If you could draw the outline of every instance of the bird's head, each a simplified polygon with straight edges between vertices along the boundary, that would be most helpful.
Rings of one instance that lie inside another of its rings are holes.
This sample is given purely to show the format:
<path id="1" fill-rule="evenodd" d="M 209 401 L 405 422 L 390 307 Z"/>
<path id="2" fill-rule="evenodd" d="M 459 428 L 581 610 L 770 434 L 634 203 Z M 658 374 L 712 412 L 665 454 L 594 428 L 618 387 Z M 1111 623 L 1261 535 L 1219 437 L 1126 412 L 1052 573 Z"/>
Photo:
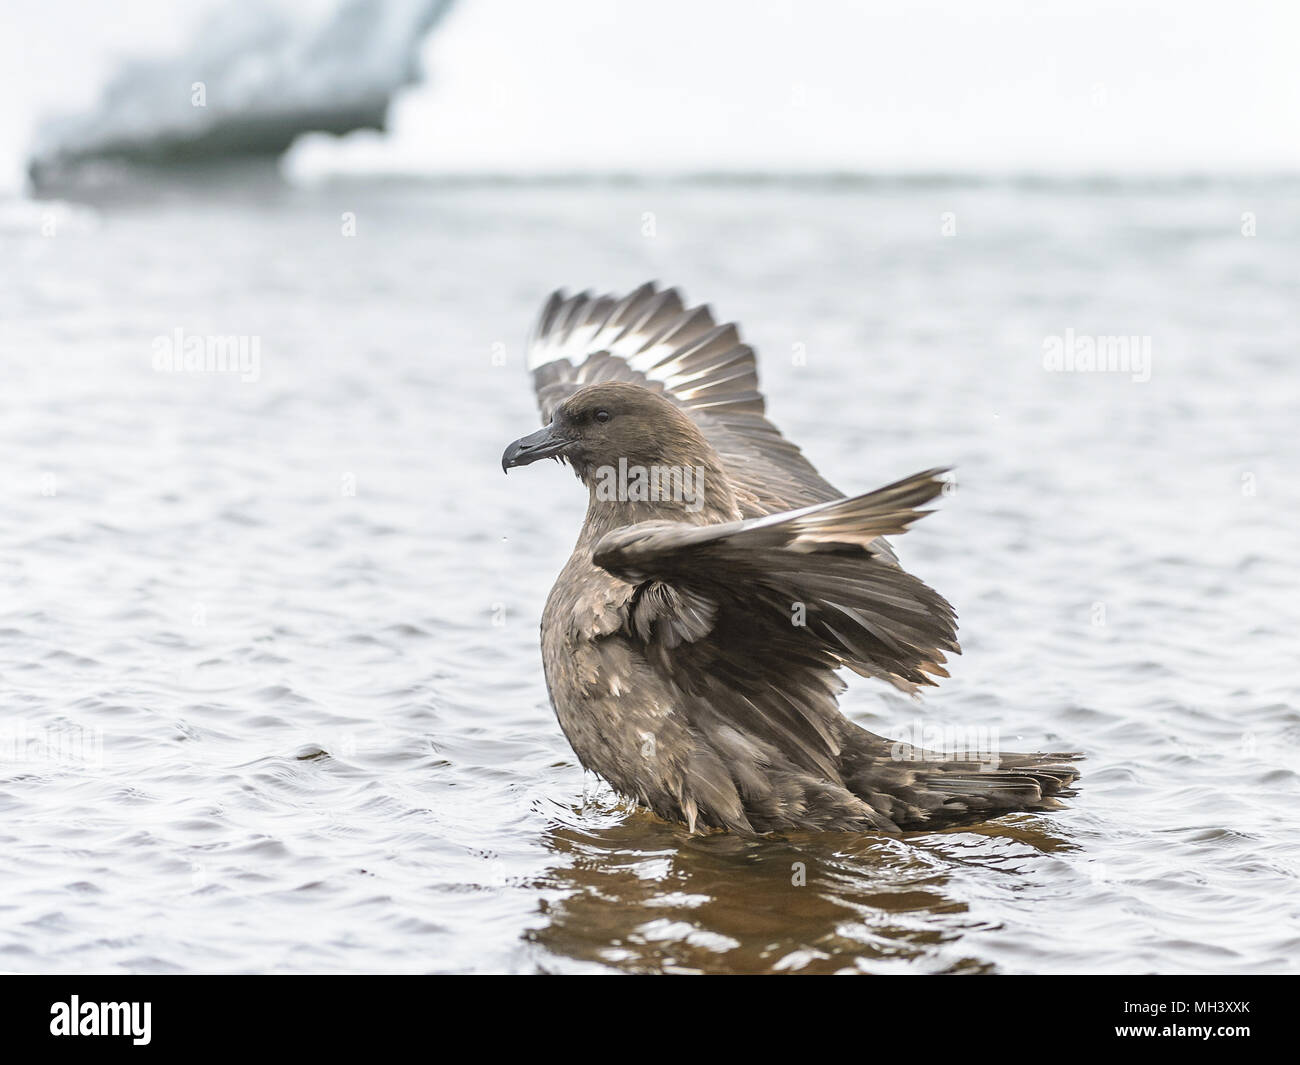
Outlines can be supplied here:
<path id="1" fill-rule="evenodd" d="M 571 465 L 577 475 L 601 501 L 684 504 L 686 510 L 698 510 L 705 505 L 704 493 L 713 488 L 724 490 L 726 480 L 719 457 L 695 424 L 680 408 L 657 392 L 638 384 L 611 382 L 587 386 L 565 399 L 555 410 L 549 425 L 508 445 L 501 459 L 504 471 L 552 456 Z"/>

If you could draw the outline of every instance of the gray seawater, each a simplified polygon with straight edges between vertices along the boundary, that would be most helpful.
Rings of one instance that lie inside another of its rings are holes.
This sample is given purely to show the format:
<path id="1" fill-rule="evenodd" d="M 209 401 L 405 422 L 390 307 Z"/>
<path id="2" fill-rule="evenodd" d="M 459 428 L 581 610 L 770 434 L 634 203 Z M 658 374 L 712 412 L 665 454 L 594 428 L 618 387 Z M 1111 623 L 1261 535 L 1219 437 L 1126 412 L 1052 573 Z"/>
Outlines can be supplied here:
<path id="1" fill-rule="evenodd" d="M 1274 972 L 1294 968 L 1300 941 L 1299 477 L 1300 201 L 1288 181 L 833 182 L 343 183 L 302 190 L 264 184 L 152 195 L 96 206 L 0 203 L 0 428 L 7 487 L 0 513 L 0 970 L 49 972 L 459 971 Z M 1003 748 L 1086 751 L 1082 784 L 1066 811 L 911 837 L 694 838 L 622 803 L 576 764 L 547 706 L 536 636 L 542 602 L 576 535 L 585 497 L 567 470 L 547 463 L 501 476 L 501 448 L 537 424 L 521 344 L 541 300 L 555 286 L 625 289 L 651 277 L 675 284 L 741 326 L 758 353 L 771 416 L 844 491 L 861 491 L 937 463 L 956 466 L 957 490 L 897 545 L 904 562 L 957 605 L 965 650 L 947 683 L 916 704 L 854 679 L 845 709 L 872 731 L 991 729 Z M 1148 337 L 1151 374 L 1048 372 L 1044 345 L 1067 335 Z M 258 378 L 154 369 L 177 331 L 257 338 Z"/>

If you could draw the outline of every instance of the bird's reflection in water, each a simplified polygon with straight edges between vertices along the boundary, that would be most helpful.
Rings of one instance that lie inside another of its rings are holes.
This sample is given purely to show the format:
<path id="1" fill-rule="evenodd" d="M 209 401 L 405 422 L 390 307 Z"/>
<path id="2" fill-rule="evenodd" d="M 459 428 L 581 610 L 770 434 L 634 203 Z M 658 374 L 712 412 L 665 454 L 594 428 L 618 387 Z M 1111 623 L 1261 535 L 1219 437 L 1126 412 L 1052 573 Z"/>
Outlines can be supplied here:
<path id="1" fill-rule="evenodd" d="M 1030 815 L 967 829 L 897 838 L 840 834 L 812 834 L 750 840 L 724 834 L 693 836 L 644 812 L 621 806 L 593 819 L 591 806 L 562 812 L 545 840 L 557 859 L 545 880 L 563 896 L 543 906 L 543 918 L 527 935 L 552 956 L 631 972 L 828 973 L 844 971 L 981 972 L 994 970 L 993 962 L 963 952 L 963 934 L 989 925 L 976 919 L 953 889 L 951 872 L 956 865 L 984 864 L 1002 874 L 1024 872 L 1025 863 L 1076 845 L 1045 832 L 1046 821 Z"/>

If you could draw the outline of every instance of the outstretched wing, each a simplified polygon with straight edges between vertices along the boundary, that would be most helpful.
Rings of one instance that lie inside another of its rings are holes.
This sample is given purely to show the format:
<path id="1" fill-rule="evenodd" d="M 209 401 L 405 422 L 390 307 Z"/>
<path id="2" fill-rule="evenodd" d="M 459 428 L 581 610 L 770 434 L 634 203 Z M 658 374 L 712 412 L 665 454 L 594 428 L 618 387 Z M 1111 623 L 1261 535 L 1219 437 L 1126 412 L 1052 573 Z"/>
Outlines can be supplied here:
<path id="1" fill-rule="evenodd" d="M 761 664 L 777 649 L 795 654 L 785 661 L 818 666 L 824 671 L 844 665 L 863 675 L 881 678 L 910 693 L 946 674 L 945 652 L 959 653 L 954 610 L 942 596 L 874 549 L 881 536 L 901 533 L 927 511 L 916 509 L 942 492 L 941 470 L 928 470 L 865 495 L 817 504 L 797 510 L 722 524 L 699 526 L 667 521 L 643 522 L 609 532 L 595 545 L 594 563 L 639 588 L 629 616 L 633 632 L 661 654 L 708 635 L 708 643 L 724 655 Z M 801 683 L 797 669 L 789 671 L 790 683 Z"/>
<path id="2" fill-rule="evenodd" d="M 692 792 L 682 800 L 686 818 L 739 831 L 767 831 L 797 825 L 833 828 L 872 826 L 887 831 L 945 823 L 959 809 L 952 789 L 965 786 L 960 803 L 974 804 L 971 766 L 946 763 L 927 753 L 900 763 L 889 741 L 861 729 L 840 715 L 836 698 L 844 685 L 834 671 L 841 666 L 885 680 L 910 693 L 944 675 L 945 654 L 957 651 L 954 610 L 939 594 L 874 550 L 882 535 L 902 533 L 926 511 L 919 508 L 943 490 L 938 470 L 930 470 L 866 495 L 724 524 L 694 526 L 679 522 L 644 522 L 608 532 L 597 542 L 592 561 L 635 587 L 626 609 L 625 633 L 680 693 L 674 704 L 697 740 L 687 765 Z M 1041 794 L 1034 779 L 1002 774 L 981 809 L 1002 809 L 1013 794 L 1024 803 Z"/>
<path id="3" fill-rule="evenodd" d="M 683 409 L 695 422 L 724 461 L 745 515 L 763 515 L 838 498 L 843 494 L 822 478 L 801 452 L 765 417 L 753 350 L 741 342 L 735 324 L 716 324 L 707 305 L 687 309 L 676 289 L 657 290 L 651 282 L 624 296 L 552 293 L 531 337 L 529 362 L 543 420 L 548 423 L 556 406 L 579 388 L 606 381 L 629 381 L 659 390 Z"/>

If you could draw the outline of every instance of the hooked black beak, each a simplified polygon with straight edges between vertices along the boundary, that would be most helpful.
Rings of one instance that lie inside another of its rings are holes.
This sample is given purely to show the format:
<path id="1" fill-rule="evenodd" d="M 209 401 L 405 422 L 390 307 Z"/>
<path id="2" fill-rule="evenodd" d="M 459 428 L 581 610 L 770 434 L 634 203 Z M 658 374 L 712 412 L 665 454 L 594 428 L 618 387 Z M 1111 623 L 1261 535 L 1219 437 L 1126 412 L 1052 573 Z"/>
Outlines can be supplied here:
<path id="1" fill-rule="evenodd" d="M 553 423 L 540 430 L 513 442 L 505 450 L 502 457 L 502 470 L 508 472 L 509 468 L 526 465 L 541 459 L 559 454 L 572 442 L 556 434 Z"/>

